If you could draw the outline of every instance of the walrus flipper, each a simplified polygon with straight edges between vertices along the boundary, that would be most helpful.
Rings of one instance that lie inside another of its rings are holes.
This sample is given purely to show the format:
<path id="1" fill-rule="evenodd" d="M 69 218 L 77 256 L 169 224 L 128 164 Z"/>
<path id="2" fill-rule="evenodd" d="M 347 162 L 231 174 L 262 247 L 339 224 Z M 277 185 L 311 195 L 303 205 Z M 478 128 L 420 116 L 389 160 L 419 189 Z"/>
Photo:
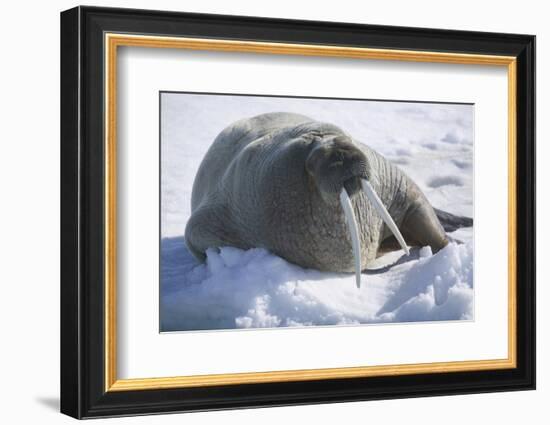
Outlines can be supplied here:
<path id="1" fill-rule="evenodd" d="M 418 198 L 409 206 L 402 224 L 402 232 L 407 243 L 411 246 L 420 246 L 418 247 L 430 246 L 434 254 L 446 246 L 449 241 L 443 227 L 440 223 L 433 208 L 423 196 Z"/>
<path id="2" fill-rule="evenodd" d="M 194 257 L 201 261 L 206 260 L 206 250 L 209 248 L 219 248 L 225 246 L 232 246 L 243 249 L 248 249 L 250 246 L 244 245 L 234 230 L 225 205 L 213 203 L 202 205 L 194 211 L 186 226 L 185 233 L 185 242 L 188 249 Z"/>
<path id="3" fill-rule="evenodd" d="M 461 216 L 457 216 L 442 210 L 434 208 L 435 213 L 441 224 L 446 232 L 451 232 L 455 231 L 460 228 L 473 226 L 473 219 L 468 217 Z"/>
<path id="4" fill-rule="evenodd" d="M 426 204 L 409 212 L 402 228 L 407 243 L 411 246 L 430 246 L 435 253 L 445 246 L 447 242 L 462 244 L 462 241 L 446 234 L 448 232 L 454 232 L 460 228 L 473 226 L 473 219 L 468 217 L 458 216 L 452 214 L 435 208 L 429 207 Z M 383 255 L 388 252 L 399 250 L 400 246 L 394 236 L 391 235 L 382 241 L 378 250 L 378 256 Z M 439 223 L 439 226 L 434 218 L 434 213 Z M 415 228 L 415 232 L 410 230 Z"/>

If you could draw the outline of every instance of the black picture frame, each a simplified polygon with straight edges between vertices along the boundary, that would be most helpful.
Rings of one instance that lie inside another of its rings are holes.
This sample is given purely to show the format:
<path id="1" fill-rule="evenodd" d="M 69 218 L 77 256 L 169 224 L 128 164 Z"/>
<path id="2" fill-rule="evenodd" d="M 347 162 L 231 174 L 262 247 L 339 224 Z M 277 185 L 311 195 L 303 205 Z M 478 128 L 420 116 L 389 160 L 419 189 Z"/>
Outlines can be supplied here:
<path id="1" fill-rule="evenodd" d="M 78 7 L 61 12 L 61 412 L 76 418 L 81 418 L 306 404 L 535 389 L 535 37 L 531 35 L 490 33 L 276 19 L 89 7 Z M 105 392 L 104 253 L 104 193 L 105 183 L 104 144 L 104 36 L 106 32 L 145 34 L 321 45 L 515 56 L 517 63 L 517 310 L 517 367 L 512 369 L 354 378 L 130 391 Z"/>

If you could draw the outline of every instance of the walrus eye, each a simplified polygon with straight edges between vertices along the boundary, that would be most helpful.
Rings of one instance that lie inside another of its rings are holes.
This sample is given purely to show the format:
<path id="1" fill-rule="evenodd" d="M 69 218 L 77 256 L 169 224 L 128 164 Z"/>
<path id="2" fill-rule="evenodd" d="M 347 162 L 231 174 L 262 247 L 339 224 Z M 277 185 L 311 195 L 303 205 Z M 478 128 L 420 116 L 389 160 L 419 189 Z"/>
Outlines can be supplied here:
<path id="1" fill-rule="evenodd" d="M 365 179 L 361 179 L 362 188 L 365 194 L 369 200 L 373 205 L 385 223 L 391 231 L 399 243 L 401 247 L 404 251 L 406 255 L 409 255 L 409 249 L 402 235 L 394 221 L 378 196 L 372 187 L 370 183 Z"/>
<path id="2" fill-rule="evenodd" d="M 356 282 L 357 288 L 360 288 L 361 282 L 361 251 L 358 228 L 351 201 L 345 188 L 342 188 L 340 194 L 340 202 L 345 216 L 352 242 L 355 266 Z"/>

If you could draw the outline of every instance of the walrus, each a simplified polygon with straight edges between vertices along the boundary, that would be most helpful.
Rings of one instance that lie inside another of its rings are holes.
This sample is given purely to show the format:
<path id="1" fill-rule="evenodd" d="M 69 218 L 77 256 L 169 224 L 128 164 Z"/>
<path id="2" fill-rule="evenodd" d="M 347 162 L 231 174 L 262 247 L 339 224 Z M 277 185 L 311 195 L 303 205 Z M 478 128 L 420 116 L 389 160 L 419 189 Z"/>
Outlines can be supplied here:
<path id="1" fill-rule="evenodd" d="M 409 246 L 430 246 L 434 255 L 450 242 L 445 232 L 472 225 L 472 219 L 453 215 L 433 208 L 417 184 L 400 169 L 368 146 L 356 140 L 334 124 L 316 121 L 306 116 L 292 113 L 279 112 L 264 114 L 238 121 L 224 129 L 216 138 L 203 159 L 193 183 L 191 206 L 192 213 L 185 230 L 185 242 L 190 252 L 200 260 L 204 260 L 206 249 L 230 246 L 242 249 L 263 248 L 301 267 L 334 272 L 355 272 L 358 288 L 362 270 L 384 252 L 401 248 L 408 254 Z"/>

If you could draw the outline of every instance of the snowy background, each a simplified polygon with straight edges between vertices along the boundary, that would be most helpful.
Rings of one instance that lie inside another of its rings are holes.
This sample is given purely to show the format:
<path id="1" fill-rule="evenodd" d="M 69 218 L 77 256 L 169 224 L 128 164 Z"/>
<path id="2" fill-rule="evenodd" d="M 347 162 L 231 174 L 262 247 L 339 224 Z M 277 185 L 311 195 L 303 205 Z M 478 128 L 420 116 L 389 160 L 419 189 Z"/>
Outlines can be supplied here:
<path id="1" fill-rule="evenodd" d="M 192 184 L 201 161 L 211 143 L 222 130 L 236 120 L 267 112 L 283 111 L 301 113 L 314 119 L 335 124 L 355 138 L 373 148 L 403 169 L 421 188 L 434 206 L 455 214 L 473 217 L 473 105 L 337 100 L 161 93 L 161 256 L 160 309 L 161 331 L 199 330 L 318 325 L 346 325 L 372 323 L 473 319 L 473 228 L 461 229 L 450 235 L 465 243 L 449 245 L 434 256 L 428 247 L 412 250 L 409 258 L 402 257 L 402 252 L 394 252 L 379 258 L 363 276 L 361 289 L 356 288 L 354 275 L 329 273 L 303 269 L 262 249 L 240 250 L 231 247 L 208 251 L 205 264 L 198 263 L 186 249 L 183 236 L 190 214 Z"/>

